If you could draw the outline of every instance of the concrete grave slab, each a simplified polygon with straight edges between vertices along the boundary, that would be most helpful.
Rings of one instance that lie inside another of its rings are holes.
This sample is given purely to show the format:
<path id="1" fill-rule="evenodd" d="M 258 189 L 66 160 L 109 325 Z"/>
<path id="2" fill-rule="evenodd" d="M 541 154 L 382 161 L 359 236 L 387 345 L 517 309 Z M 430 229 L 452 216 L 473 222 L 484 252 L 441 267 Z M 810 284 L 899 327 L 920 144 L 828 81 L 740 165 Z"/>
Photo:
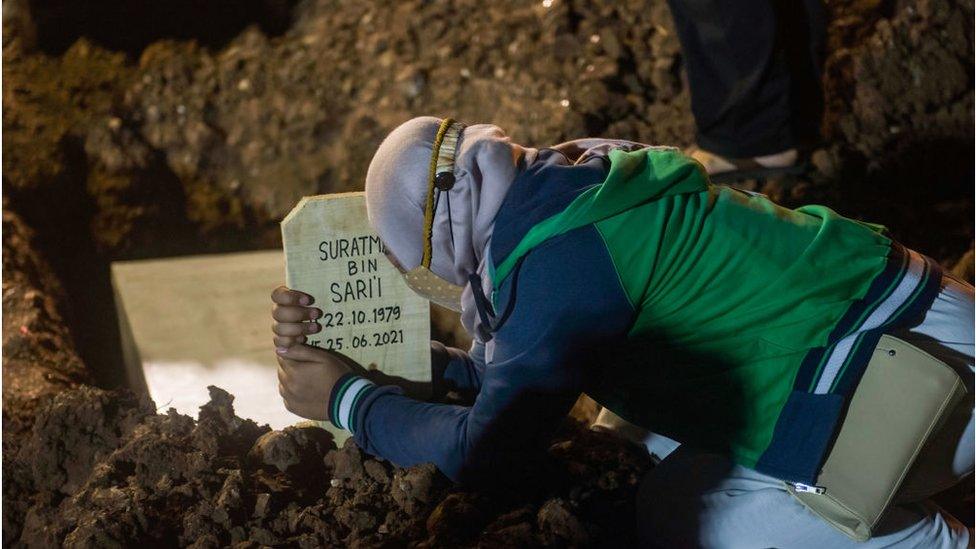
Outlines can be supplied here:
<path id="1" fill-rule="evenodd" d="M 200 406 L 208 401 L 207 385 L 217 385 L 236 395 L 234 405 L 238 415 L 280 428 L 302 421 L 283 407 L 277 388 L 276 361 L 271 330 L 271 291 L 284 282 L 284 257 L 281 250 L 119 262 L 112 263 L 112 274 L 129 386 L 146 389 L 161 411 L 173 406 L 178 411 L 195 417 Z"/>

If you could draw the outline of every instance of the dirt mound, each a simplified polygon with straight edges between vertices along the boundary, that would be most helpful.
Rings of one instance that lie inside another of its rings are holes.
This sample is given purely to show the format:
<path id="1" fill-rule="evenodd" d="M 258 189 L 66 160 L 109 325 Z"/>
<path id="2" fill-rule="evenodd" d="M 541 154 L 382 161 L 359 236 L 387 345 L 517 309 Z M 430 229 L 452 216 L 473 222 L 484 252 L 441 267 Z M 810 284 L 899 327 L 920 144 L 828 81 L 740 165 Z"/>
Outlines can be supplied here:
<path id="1" fill-rule="evenodd" d="M 634 484 L 648 465 L 645 453 L 570 423 L 551 446 L 552 473 L 516 496 L 456 491 L 430 466 L 401 469 L 363 455 L 353 444 L 337 450 L 323 430 L 308 427 L 271 431 L 234 416 L 229 395 L 217 389 L 197 421 L 173 413 L 157 415 L 150 404 L 123 393 L 92 388 L 117 386 L 120 367 L 107 265 L 117 259 L 278 246 L 277 220 L 304 194 L 359 189 L 372 152 L 389 129 L 415 114 L 451 115 L 469 122 L 493 121 L 528 145 L 544 145 L 587 135 L 613 136 L 652 143 L 690 145 L 694 135 L 678 42 L 665 0 L 502 2 L 252 0 L 217 28 L 198 24 L 193 2 L 177 2 L 170 12 L 137 1 L 123 11 L 101 1 L 91 11 L 62 0 L 6 0 L 3 12 L 3 181 L 3 394 L 4 544 L 34 545 L 300 545 L 438 546 L 629 545 Z M 797 179 L 742 183 L 789 205 L 820 202 L 849 215 L 887 224 L 901 241 L 950 265 L 972 246 L 973 187 L 973 5 L 971 0 L 830 0 L 822 147 L 813 154 L 813 172 Z M 972 278 L 972 252 L 957 267 Z M 449 334 L 453 318 L 446 317 L 437 330 Z M 111 17 L 79 20 L 87 12 Z"/>
<path id="2" fill-rule="evenodd" d="M 35 249 L 33 234 L 14 213 L 3 211 L 3 320 L 2 324 L 3 374 L 3 529 L 4 543 L 16 538 L 33 492 L 30 482 L 26 482 L 29 463 L 14 460 L 34 424 L 39 408 L 63 391 L 91 381 L 91 377 L 74 350 L 74 344 L 61 315 L 64 298 L 63 290 L 47 264 Z"/>
<path id="3" fill-rule="evenodd" d="M 65 297 L 63 289 L 42 256 L 37 252 L 33 233 L 16 214 L 5 210 L 3 214 L 3 329 L 2 334 L 3 356 L 3 384 L 4 456 L 9 442 L 17 443 L 16 436 L 30 429 L 37 403 L 79 383 L 91 383 L 91 378 L 75 352 L 72 338 L 64 322 L 62 313 Z"/>
<path id="4" fill-rule="evenodd" d="M 922 0 L 917 2 L 843 1 L 827 2 L 832 15 L 825 79 L 827 110 L 824 126 L 829 145 L 813 159 L 819 173 L 812 177 L 821 187 L 801 200 L 824 202 L 842 212 L 887 225 L 900 241 L 951 266 L 973 243 L 973 34 L 972 29 L 973 3 L 969 1 Z"/>
<path id="5" fill-rule="evenodd" d="M 157 416 L 148 403 L 126 395 L 84 387 L 63 392 L 42 409 L 25 445 L 8 470 L 17 472 L 16 487 L 5 495 L 29 501 L 19 542 L 30 547 L 132 545 L 139 544 L 205 547 L 240 546 L 400 546 L 411 544 L 429 547 L 579 545 L 590 543 L 615 546 L 634 542 L 633 497 L 639 480 L 650 464 L 646 451 L 604 434 L 586 431 L 570 422 L 549 450 L 552 474 L 518 495 L 459 492 L 430 464 L 403 469 L 367 456 L 351 442 L 337 450 L 328 432 L 312 425 L 273 431 L 234 416 L 231 395 L 211 386 L 211 402 L 202 407 L 197 421 L 173 411 Z"/>
<path id="6" fill-rule="evenodd" d="M 887 17 L 880 17 L 887 7 L 878 2 L 834 3 L 840 19 L 831 29 L 834 43 L 826 71 L 833 76 L 826 81 L 829 97 L 834 103 L 828 127 L 867 159 L 872 166 L 881 166 L 897 154 L 903 154 L 907 143 L 917 143 L 945 137 L 972 138 L 973 78 L 972 58 L 973 38 L 971 26 L 966 23 L 974 18 L 972 2 L 943 2 L 930 0 L 901 4 Z"/>
<path id="7" fill-rule="evenodd" d="M 688 142 L 692 130 L 678 72 L 678 46 L 664 2 L 632 2 L 601 6 L 573 2 L 531 3 L 509 1 L 489 6 L 478 2 L 451 3 L 389 2 L 337 5 L 333 2 L 306 1 L 296 8 L 294 27 L 274 40 L 252 27 L 218 51 L 162 40 L 141 52 L 137 73 L 114 110 L 94 125 L 86 142 L 89 157 L 110 174 L 131 174 L 132 166 L 123 161 L 147 146 L 163 155 L 166 167 L 187 187 L 188 216 L 204 225 L 246 222 L 247 209 L 267 219 L 280 219 L 301 195 L 361 188 L 367 162 L 385 132 L 415 113 L 450 114 L 472 122 L 493 121 L 511 130 L 515 138 L 541 144 L 586 134 L 615 133 L 658 142 Z"/>
<path id="8" fill-rule="evenodd" d="M 5 20 L 4 75 L 5 179 L 16 192 L 16 206 L 34 227 L 48 221 L 34 203 L 69 180 L 91 215 L 84 228 L 102 252 L 141 256 L 278 244 L 277 222 L 302 195 L 360 189 L 371 153 L 391 127 L 416 114 L 452 115 L 469 122 L 496 121 L 522 143 L 544 145 L 586 135 L 603 135 L 684 146 L 693 142 L 693 130 L 679 44 L 665 0 L 604 3 L 579 0 L 429 3 L 419 0 L 338 4 L 329 0 L 304 0 L 293 7 L 289 29 L 269 35 L 253 25 L 217 48 L 206 35 L 189 42 L 182 33 L 120 53 L 104 49 L 103 29 L 83 37 L 58 57 L 49 57 L 44 25 L 79 11 L 69 3 L 17 1 Z M 931 189 L 919 188 L 919 181 L 938 179 L 948 198 L 971 197 L 972 152 L 973 69 L 972 2 L 968 0 L 923 0 L 913 3 L 831 0 L 824 84 L 826 95 L 825 142 L 814 158 L 816 170 L 798 186 L 829 189 L 795 193 L 798 201 L 821 200 L 851 215 L 870 215 L 897 226 L 900 216 L 874 211 L 857 190 L 891 186 L 904 191 L 897 202 L 929 205 Z M 922 250 L 959 257 L 968 247 L 965 234 L 954 235 L 944 250 Z M 136 17 L 127 36 L 172 27 L 170 19 L 151 25 Z M 972 211 L 952 212 L 944 227 L 970 227 L 963 217 Z M 255 1 L 256 14 L 285 4 Z M 173 21 L 186 21 L 188 14 L 179 10 Z M 83 33 L 86 20 L 73 27 Z"/>

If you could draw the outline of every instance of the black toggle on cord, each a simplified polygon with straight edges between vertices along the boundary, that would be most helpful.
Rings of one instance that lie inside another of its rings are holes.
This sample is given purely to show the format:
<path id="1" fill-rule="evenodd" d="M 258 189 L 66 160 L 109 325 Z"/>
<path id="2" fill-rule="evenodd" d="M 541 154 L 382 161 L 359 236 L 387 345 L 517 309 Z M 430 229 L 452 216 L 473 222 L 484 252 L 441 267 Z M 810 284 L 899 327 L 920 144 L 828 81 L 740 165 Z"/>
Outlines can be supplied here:
<path id="1" fill-rule="evenodd" d="M 522 262 L 526 256 L 522 256 L 517 262 L 512 271 L 512 280 L 510 297 L 502 316 L 495 322 L 491 321 L 496 318 L 494 309 L 490 301 L 484 293 L 482 286 L 482 278 L 476 273 L 469 275 L 469 282 L 471 285 L 476 307 L 480 318 L 482 322 L 488 329 L 488 336 L 485 341 L 490 341 L 492 338 L 491 334 L 502 327 L 514 310 L 516 292 L 517 288 L 518 276 Z"/>

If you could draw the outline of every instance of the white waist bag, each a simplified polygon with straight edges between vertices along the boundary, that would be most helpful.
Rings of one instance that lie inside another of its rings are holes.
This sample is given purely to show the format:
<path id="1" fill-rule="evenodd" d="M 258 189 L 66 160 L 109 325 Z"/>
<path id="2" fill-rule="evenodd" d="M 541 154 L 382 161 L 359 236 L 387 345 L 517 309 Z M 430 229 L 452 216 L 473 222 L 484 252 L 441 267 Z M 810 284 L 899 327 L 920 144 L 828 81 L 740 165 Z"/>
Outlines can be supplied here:
<path id="1" fill-rule="evenodd" d="M 963 381 L 951 367 L 915 346 L 892 336 L 884 335 L 879 342 L 852 399 L 838 435 L 821 470 L 814 487 L 787 485 L 789 491 L 806 506 L 833 526 L 855 540 L 863 541 L 868 539 L 890 505 L 923 446 L 941 426 L 955 407 L 968 393 Z"/>

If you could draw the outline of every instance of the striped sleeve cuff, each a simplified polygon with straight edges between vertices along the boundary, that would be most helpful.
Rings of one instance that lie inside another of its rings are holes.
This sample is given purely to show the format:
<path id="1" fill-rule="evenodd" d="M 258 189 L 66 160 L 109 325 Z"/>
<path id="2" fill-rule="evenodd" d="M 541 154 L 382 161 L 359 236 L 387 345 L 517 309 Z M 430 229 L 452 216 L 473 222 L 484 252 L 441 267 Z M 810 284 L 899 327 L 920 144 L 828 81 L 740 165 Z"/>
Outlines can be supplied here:
<path id="1" fill-rule="evenodd" d="M 355 434 L 357 426 L 355 422 L 357 406 L 369 392 L 377 387 L 374 383 L 363 377 L 350 373 L 340 378 L 333 388 L 330 399 L 329 420 L 338 428 L 348 430 Z"/>

